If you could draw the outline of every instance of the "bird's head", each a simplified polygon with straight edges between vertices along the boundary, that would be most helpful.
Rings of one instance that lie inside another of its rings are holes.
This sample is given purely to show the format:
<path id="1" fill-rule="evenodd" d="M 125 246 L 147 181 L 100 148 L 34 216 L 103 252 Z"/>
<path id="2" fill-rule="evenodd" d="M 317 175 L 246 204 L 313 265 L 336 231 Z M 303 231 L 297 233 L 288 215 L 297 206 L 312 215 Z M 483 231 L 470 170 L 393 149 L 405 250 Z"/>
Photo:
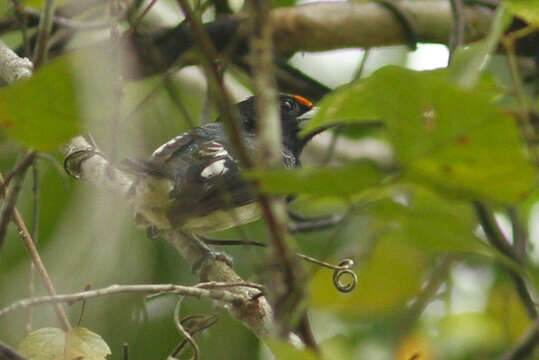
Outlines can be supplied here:
<path id="1" fill-rule="evenodd" d="M 278 100 L 279 110 L 281 122 L 283 143 L 296 153 L 299 154 L 308 140 L 313 137 L 303 139 L 299 138 L 298 133 L 315 114 L 318 108 L 314 107 L 310 101 L 298 95 L 292 95 L 280 94 Z M 243 127 L 249 133 L 256 134 L 256 97 L 253 96 L 237 104 Z"/>

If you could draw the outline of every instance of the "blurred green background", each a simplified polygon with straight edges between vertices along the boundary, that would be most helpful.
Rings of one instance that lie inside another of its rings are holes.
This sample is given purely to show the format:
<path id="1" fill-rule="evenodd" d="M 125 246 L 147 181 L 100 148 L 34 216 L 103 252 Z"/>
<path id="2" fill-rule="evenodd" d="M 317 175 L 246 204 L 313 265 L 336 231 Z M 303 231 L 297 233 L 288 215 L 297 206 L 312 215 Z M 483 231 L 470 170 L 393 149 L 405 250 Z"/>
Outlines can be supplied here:
<path id="1" fill-rule="evenodd" d="M 473 143 L 463 151 L 445 145 L 461 125 L 451 119 L 438 134 L 413 125 L 415 95 L 454 116 L 475 117 L 495 94 L 496 104 L 491 117 L 502 116 L 498 109 L 516 108 L 506 55 L 492 55 L 486 71 L 488 79 L 462 93 L 436 74 L 432 83 L 420 73 L 375 72 L 388 64 L 424 71 L 447 66 L 449 52 L 443 45 L 420 44 L 415 52 L 402 45 L 370 50 L 361 78 L 375 74 L 374 80 L 361 83 L 356 89 L 342 88 L 322 105 L 346 100 L 356 121 L 337 132 L 319 135 L 306 150 L 302 160 L 306 166 L 338 166 L 366 158 L 384 169 L 400 165 L 405 171 L 382 185 L 369 187 L 346 197 L 324 194 L 301 194 L 290 206 L 308 215 L 345 214 L 345 221 L 334 228 L 294 236 L 301 252 L 334 263 L 346 257 L 355 259 L 359 285 L 351 294 L 340 294 L 332 285 L 332 271 L 309 265 L 309 311 L 314 333 L 327 359 L 492 359 L 510 349 L 532 323 L 504 266 L 508 260 L 487 245 L 469 201 L 478 197 L 491 205 L 501 229 L 510 240 L 514 237 L 506 208 L 516 208 L 530 238 L 527 260 L 518 270 L 539 286 L 539 206 L 535 167 L 531 167 L 523 154 L 525 147 L 514 122 L 502 118 L 494 125 L 483 121 L 473 128 L 462 127 Z M 171 283 L 188 285 L 198 283 L 183 259 L 164 240 L 148 240 L 144 232 L 135 228 L 131 213 L 122 200 L 91 185 L 67 177 L 62 168 L 63 159 L 55 144 L 80 131 L 89 131 L 106 154 L 111 151 L 111 114 L 117 106 L 120 111 L 117 157 L 147 157 L 157 146 L 199 122 L 207 96 L 205 78 L 197 66 L 188 66 L 171 73 L 166 87 L 162 75 L 123 83 L 121 97 L 114 93 L 114 78 L 102 54 L 83 49 L 57 59 L 38 71 L 30 85 L 5 89 L 0 94 L 0 112 L 23 120 L 13 130 L 0 125 L 0 170 L 5 176 L 16 163 L 25 145 L 45 150 L 38 158 L 40 194 L 38 248 L 59 294 L 118 284 Z M 70 320 L 99 334 L 112 349 L 112 359 L 121 359 L 123 342 L 129 345 L 129 359 L 165 358 L 181 340 L 171 319 L 176 299 L 170 295 L 147 301 L 140 295 L 118 295 L 88 301 L 82 318 L 80 302 L 68 307 Z M 270 359 L 267 349 L 244 326 L 207 300 L 185 299 L 181 314 L 219 313 L 219 323 L 195 337 L 205 359 Z M 366 51 L 358 48 L 319 53 L 297 53 L 288 62 L 333 90 L 353 81 Z M 29 296 L 30 263 L 16 228 L 11 224 L 0 257 L 0 307 Z M 265 251 L 258 248 L 238 247 L 225 249 L 234 259 L 234 268 L 246 281 L 261 282 L 265 269 Z M 28 331 L 29 310 L 19 310 L 0 318 L 0 340 L 16 347 Z M 175 0 L 159 0 L 147 16 L 146 22 L 172 25 L 181 20 Z M 268 241 L 264 224 L 260 221 L 215 235 L 221 238 L 238 239 L 245 235 L 255 240 Z M 250 81 L 239 69 L 226 72 L 226 82 L 238 102 L 252 93 Z M 26 177 L 17 205 L 29 227 L 34 211 L 31 175 Z M 43 304 L 32 309 L 31 329 L 58 325 L 51 307 Z M 361 127 L 362 115 L 370 105 L 388 121 L 388 131 Z M 427 299 L 422 313 L 411 312 L 427 282 L 437 275 L 440 286 Z M 92 39 L 108 36 L 106 29 L 78 33 L 68 45 L 76 50 Z M 309 354 L 294 351 L 279 343 L 272 346 L 279 358 L 310 359 Z M 537 87 L 537 69 L 525 86 L 528 98 L 538 111 Z M 14 49 L 22 43 L 20 30 L 1 34 L 0 38 Z M 326 155 L 333 137 L 338 138 L 331 160 Z M 42 0 L 27 0 L 24 5 L 40 9 Z M 46 294 L 37 277 L 35 294 Z M 276 192 L 285 192 L 287 184 L 275 183 Z M 351 172 L 358 184 L 367 174 Z M 241 10 L 241 2 L 231 1 L 231 8 Z M 368 103 L 369 95 L 381 100 L 380 104 Z M 204 18 L 209 22 L 213 15 L 211 5 Z M 446 163 L 454 167 L 455 174 L 440 166 Z M 431 157 L 430 148 L 445 147 Z M 274 6 L 296 6 L 287 0 Z M 328 114 L 338 121 L 343 114 Z M 409 116 L 410 122 L 397 122 Z M 218 115 L 211 109 L 212 120 Z"/>

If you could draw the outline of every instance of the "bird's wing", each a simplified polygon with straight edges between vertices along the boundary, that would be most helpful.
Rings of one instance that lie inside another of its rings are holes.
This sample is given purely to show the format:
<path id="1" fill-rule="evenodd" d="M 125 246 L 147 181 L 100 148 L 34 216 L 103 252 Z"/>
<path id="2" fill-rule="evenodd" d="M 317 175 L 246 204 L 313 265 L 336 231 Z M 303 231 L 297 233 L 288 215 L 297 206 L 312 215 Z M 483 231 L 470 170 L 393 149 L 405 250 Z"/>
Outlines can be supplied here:
<path id="1" fill-rule="evenodd" d="M 207 216 L 218 210 L 228 210 L 255 202 L 255 197 L 252 185 L 241 177 L 238 164 L 230 149 L 225 142 L 201 137 L 191 136 L 190 141 L 180 139 L 183 145 L 179 146 L 173 142 L 168 145 L 163 145 L 163 149 L 152 156 L 152 162 L 159 161 L 164 177 L 172 181 L 174 185 L 169 195 L 172 200 L 171 205 L 167 211 L 167 217 L 174 226 L 180 226 L 188 220 L 193 218 Z"/>

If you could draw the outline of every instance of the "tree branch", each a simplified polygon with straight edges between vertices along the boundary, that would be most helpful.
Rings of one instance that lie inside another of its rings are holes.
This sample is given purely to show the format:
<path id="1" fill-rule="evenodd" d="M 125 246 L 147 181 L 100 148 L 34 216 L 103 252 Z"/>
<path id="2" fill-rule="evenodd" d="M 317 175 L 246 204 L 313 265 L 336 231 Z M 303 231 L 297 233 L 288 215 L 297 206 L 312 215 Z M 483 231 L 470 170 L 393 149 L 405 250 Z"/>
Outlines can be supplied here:
<path id="1" fill-rule="evenodd" d="M 29 59 L 25 58 L 21 58 L 9 48 L 0 40 L 0 78 L 9 84 L 18 80 L 32 76 L 33 64 Z"/>
<path id="2" fill-rule="evenodd" d="M 212 283 L 202 283 L 195 286 L 184 286 L 172 284 L 154 284 L 132 285 L 120 285 L 116 284 L 103 288 L 79 292 L 77 293 L 38 297 L 30 298 L 17 301 L 6 307 L 0 309 L 0 317 L 4 316 L 8 313 L 17 310 L 44 304 L 68 303 L 86 300 L 101 297 L 130 293 L 168 293 L 183 296 L 190 296 L 200 298 L 208 298 L 236 305 L 239 305 L 252 300 L 244 295 L 235 293 L 228 290 L 224 290 Z M 208 289 L 204 287 L 207 285 L 213 285 L 217 289 Z M 237 282 L 236 286 L 240 287 L 244 285 Z M 223 285 L 218 282 L 217 285 Z"/>

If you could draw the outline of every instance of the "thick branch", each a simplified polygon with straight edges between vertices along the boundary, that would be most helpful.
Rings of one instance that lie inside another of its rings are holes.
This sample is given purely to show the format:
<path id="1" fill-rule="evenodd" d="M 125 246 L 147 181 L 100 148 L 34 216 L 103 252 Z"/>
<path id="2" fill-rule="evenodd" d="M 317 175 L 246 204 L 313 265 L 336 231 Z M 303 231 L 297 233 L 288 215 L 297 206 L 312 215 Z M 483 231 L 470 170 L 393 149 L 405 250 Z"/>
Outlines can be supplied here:
<path id="1" fill-rule="evenodd" d="M 274 26 L 274 37 L 276 46 L 280 52 L 310 51 L 321 51 L 340 48 L 353 47 L 371 47 L 401 44 L 407 43 L 407 37 L 402 25 L 388 9 L 381 5 L 371 2 L 366 4 L 345 2 L 322 2 L 293 7 L 275 9 L 271 15 Z M 417 38 L 420 42 L 449 44 L 452 31 L 452 14 L 449 2 L 441 1 L 399 1 L 398 5 L 403 13 L 408 15 Z M 472 7 L 464 7 L 463 14 L 468 26 L 463 38 L 467 42 L 480 39 L 487 33 L 492 14 L 488 10 Z"/>
<path id="2" fill-rule="evenodd" d="M 25 58 L 21 58 L 10 49 L 0 40 L 0 78 L 9 84 L 10 83 L 20 79 L 26 78 L 32 75 L 33 64 L 29 59 Z"/>
<path id="3" fill-rule="evenodd" d="M 385 6 L 372 2 L 367 4 L 347 2 L 321 2 L 299 6 L 273 9 L 268 15 L 273 29 L 274 49 L 277 54 L 289 54 L 299 51 L 323 51 L 351 47 L 376 47 L 409 43 L 409 36 L 401 21 Z M 136 73 L 126 74 L 131 77 L 139 77 L 166 70 L 183 54 L 192 48 L 196 36 L 195 31 L 184 23 L 174 28 L 148 33 L 134 33 L 126 35 L 126 40 L 132 42 L 138 56 Z M 417 0 L 419 1 L 399 1 L 397 6 L 406 16 L 418 42 L 449 44 L 453 24 L 451 8 L 449 2 Z M 204 24 L 204 28 L 217 52 L 224 52 L 237 61 L 249 52 L 248 37 L 252 32 L 245 15 L 217 19 L 215 22 Z M 467 25 L 463 36 L 465 43 L 480 39 L 487 35 L 493 12 L 485 8 L 464 6 L 462 14 Z M 148 57 L 148 54 L 156 54 L 159 61 L 155 61 L 156 57 Z"/>

